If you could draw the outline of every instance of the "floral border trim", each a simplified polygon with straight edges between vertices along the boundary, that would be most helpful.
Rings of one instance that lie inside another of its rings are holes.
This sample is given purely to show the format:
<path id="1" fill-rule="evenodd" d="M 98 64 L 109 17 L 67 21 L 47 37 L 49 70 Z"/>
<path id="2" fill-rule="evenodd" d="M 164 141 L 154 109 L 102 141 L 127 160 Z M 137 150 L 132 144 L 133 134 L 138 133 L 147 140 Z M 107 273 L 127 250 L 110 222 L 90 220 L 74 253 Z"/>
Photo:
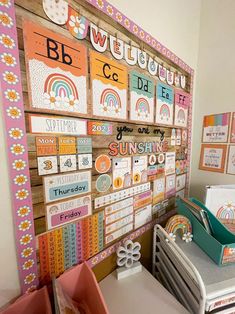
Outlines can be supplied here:
<path id="1" fill-rule="evenodd" d="M 140 26 L 135 23 L 118 10 L 106 0 L 84 0 L 91 4 L 98 9 L 110 17 L 125 28 L 132 33 L 142 41 L 143 41 L 165 57 L 180 67 L 187 72 L 192 75 L 194 74 L 194 70 L 173 53 L 173 52 L 168 49 L 157 40 L 148 33 L 143 30 Z"/>
<path id="2" fill-rule="evenodd" d="M 32 206 L 31 189 L 28 162 L 28 157 L 27 140 L 25 127 L 24 106 L 22 88 L 18 45 L 15 13 L 14 0 L 0 0 L 0 80 L 1 100 L 3 111 L 3 116 L 5 123 L 5 127 L 9 169 L 10 181 L 10 185 L 12 196 L 12 203 L 17 255 L 21 293 L 29 292 L 38 286 L 37 262 L 36 253 L 36 242 Z"/>
<path id="3" fill-rule="evenodd" d="M 138 229 L 133 232 L 121 240 L 115 243 L 101 252 L 91 258 L 87 261 L 88 265 L 92 268 L 114 253 L 116 252 L 117 248 L 121 245 L 123 245 L 125 241 L 129 240 L 133 240 L 140 236 L 146 232 L 154 226 L 155 224 L 160 223 L 174 215 L 177 212 L 174 210 L 170 211 L 159 218 L 157 218 Z"/>

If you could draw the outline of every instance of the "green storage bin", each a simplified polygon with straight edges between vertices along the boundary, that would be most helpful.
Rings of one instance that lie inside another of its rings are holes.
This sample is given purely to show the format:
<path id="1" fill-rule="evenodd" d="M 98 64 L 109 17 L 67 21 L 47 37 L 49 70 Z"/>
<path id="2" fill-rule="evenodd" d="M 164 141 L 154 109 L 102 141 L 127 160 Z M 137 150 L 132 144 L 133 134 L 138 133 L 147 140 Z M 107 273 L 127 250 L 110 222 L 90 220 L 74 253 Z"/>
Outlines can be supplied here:
<path id="1" fill-rule="evenodd" d="M 186 216 L 191 222 L 193 235 L 193 240 L 216 264 L 220 266 L 224 266 L 235 262 L 235 234 L 231 233 L 206 207 L 199 201 L 193 198 L 188 199 L 193 203 L 206 211 L 207 211 L 211 226 L 212 230 L 212 236 L 208 233 L 202 224 L 191 212 L 188 208 L 189 205 L 182 199 L 178 198 L 176 202 L 177 204 L 177 212 L 182 215 Z"/>

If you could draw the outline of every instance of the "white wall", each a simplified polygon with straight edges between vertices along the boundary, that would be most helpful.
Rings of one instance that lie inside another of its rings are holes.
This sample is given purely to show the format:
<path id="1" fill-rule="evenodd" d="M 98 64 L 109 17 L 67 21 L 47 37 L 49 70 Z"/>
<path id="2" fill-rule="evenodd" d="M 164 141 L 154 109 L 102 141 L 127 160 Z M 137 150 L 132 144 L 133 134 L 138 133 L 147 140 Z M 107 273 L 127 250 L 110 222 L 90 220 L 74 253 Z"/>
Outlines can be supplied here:
<path id="1" fill-rule="evenodd" d="M 202 0 L 202 6 L 201 23 L 198 60 L 197 77 L 197 87 L 195 95 L 194 110 L 193 153 L 191 179 L 191 195 L 203 199 L 204 195 L 205 185 L 212 184 L 235 184 L 235 176 L 198 170 L 199 159 L 200 153 L 202 120 L 204 115 L 216 113 L 235 111 L 235 76 L 234 72 L 235 68 L 235 20 L 234 16 L 235 10 L 235 0 Z"/>
<path id="2" fill-rule="evenodd" d="M 122 12 L 151 34 L 163 44 L 186 62 L 186 63 L 196 70 L 197 60 L 199 29 L 200 11 L 201 0 L 179 0 L 175 1 L 169 0 L 149 0 L 141 1 L 111 0 L 111 3 L 117 7 Z M 18 295 L 19 291 L 19 286 L 16 262 L 15 251 L 14 236 L 10 198 L 9 184 L 7 175 L 5 146 L 3 142 L 3 126 L 0 122 L 0 136 L 1 140 L 0 153 L 0 171 L 1 175 L 0 194 L 1 205 L 0 216 L 0 250 L 1 254 L 0 263 L 0 307 L 6 303 L 14 297 Z"/>
<path id="3" fill-rule="evenodd" d="M 153 36 L 190 66 L 196 70 L 197 62 L 199 31 L 200 16 L 201 0 L 148 0 L 138 1 L 130 0 L 132 1 L 120 0 L 109 0 L 113 5 Z"/>

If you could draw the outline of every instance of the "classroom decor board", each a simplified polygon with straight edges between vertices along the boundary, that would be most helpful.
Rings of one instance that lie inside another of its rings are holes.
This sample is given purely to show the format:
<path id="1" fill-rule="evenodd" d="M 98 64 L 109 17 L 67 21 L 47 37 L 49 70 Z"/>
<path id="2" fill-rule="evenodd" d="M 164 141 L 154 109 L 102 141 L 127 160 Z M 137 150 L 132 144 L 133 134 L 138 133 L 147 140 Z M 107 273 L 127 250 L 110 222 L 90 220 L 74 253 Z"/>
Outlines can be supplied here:
<path id="1" fill-rule="evenodd" d="M 212 115 L 204 116 L 203 125 L 203 135 L 202 142 L 205 143 L 227 143 L 229 134 L 230 118 L 231 113 L 224 113 L 220 114 L 216 114 Z"/>
<path id="2" fill-rule="evenodd" d="M 201 149 L 200 161 L 199 168 L 200 170 L 204 170 L 208 171 L 224 173 L 225 165 L 227 150 L 227 146 L 226 145 L 208 144 L 202 144 Z"/>
<path id="3" fill-rule="evenodd" d="M 58 6 L 52 1 L 38 1 L 36 8 L 34 1 L 18 0 L 0 1 L 0 62 L 1 70 L 0 85 L 8 155 L 19 274 L 22 293 L 29 292 L 43 284 L 48 284 L 53 276 L 58 276 L 67 269 L 86 260 L 92 268 L 114 252 L 115 248 L 126 239 L 134 239 L 174 213 L 175 194 L 183 190 L 187 196 L 188 191 L 191 150 L 191 137 L 193 70 L 159 42 L 105 0 L 95 0 L 59 1 Z M 184 119 L 174 121 L 174 114 L 183 107 Z M 174 102 L 174 95 L 179 98 Z"/>

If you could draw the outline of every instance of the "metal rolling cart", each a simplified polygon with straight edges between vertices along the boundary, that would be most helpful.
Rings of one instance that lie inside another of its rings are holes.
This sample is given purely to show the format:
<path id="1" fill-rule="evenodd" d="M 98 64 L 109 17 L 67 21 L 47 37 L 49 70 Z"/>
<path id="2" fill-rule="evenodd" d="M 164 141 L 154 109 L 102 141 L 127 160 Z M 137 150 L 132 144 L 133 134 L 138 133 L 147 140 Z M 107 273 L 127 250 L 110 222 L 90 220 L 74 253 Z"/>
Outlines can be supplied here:
<path id="1" fill-rule="evenodd" d="M 199 247 L 195 242 L 186 243 L 177 237 L 175 243 L 169 236 L 163 228 L 159 225 L 155 225 L 154 229 L 153 250 L 153 275 L 160 280 L 169 291 L 188 309 L 190 313 L 200 314 L 209 313 L 217 313 L 230 314 L 235 313 L 235 264 L 221 268 L 213 262 Z"/>

